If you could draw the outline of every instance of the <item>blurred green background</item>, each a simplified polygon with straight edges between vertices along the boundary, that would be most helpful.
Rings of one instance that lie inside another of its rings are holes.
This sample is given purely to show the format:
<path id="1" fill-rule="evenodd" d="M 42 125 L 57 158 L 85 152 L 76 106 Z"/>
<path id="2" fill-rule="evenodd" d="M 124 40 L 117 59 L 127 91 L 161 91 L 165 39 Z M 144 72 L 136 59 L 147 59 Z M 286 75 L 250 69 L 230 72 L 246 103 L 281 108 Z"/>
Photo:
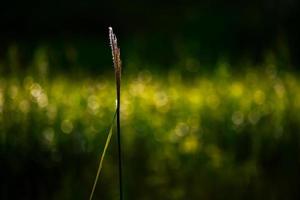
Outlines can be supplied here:
<path id="1" fill-rule="evenodd" d="M 113 26 L 118 38 L 123 62 L 121 116 L 124 174 L 124 197 L 129 200 L 226 199 L 300 199 L 300 124 L 299 37 L 298 22 L 299 2 L 295 0 L 269 0 L 245 2 L 219 0 L 207 1 L 159 1 L 155 0 L 135 1 L 114 1 L 104 2 L 91 0 L 83 1 L 30 1 L 11 0 L 3 3 L 0 9 L 0 199 L 88 199 L 109 128 L 115 109 L 115 83 L 108 37 L 108 26 Z M 118 186 L 116 133 L 113 135 L 96 190 L 95 199 L 119 199 Z"/>

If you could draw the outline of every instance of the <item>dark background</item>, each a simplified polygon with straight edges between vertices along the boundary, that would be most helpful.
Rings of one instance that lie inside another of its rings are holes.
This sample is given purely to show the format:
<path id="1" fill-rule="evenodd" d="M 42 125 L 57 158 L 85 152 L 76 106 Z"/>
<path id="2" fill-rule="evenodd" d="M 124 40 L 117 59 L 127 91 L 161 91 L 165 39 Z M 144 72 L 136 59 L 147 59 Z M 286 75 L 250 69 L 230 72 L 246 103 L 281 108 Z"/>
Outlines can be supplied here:
<path id="1" fill-rule="evenodd" d="M 130 59 L 132 54 L 138 55 L 142 63 L 151 63 L 158 65 L 160 69 L 167 69 L 188 55 L 195 57 L 203 64 L 213 64 L 219 59 L 225 59 L 229 62 L 234 64 L 248 60 L 255 63 L 259 63 L 263 61 L 266 52 L 272 51 L 277 55 L 281 56 L 286 65 L 296 68 L 299 62 L 299 31 L 298 24 L 299 2 L 295 0 L 281 0 L 227 1 L 223 0 L 203 1 L 160 1 L 156 0 L 134 1 L 95 1 L 91 0 L 83 1 L 31 1 L 14 0 L 2 2 L 0 9 L 0 52 L 1 58 L 5 57 L 9 45 L 16 42 L 20 47 L 20 52 L 25 55 L 23 60 L 30 59 L 30 51 L 42 43 L 58 51 L 70 47 L 75 48 L 79 53 L 78 63 L 84 65 L 86 69 L 99 70 L 109 66 L 110 62 L 105 44 L 107 43 L 107 26 L 113 26 L 119 37 L 124 54 L 125 62 Z"/>

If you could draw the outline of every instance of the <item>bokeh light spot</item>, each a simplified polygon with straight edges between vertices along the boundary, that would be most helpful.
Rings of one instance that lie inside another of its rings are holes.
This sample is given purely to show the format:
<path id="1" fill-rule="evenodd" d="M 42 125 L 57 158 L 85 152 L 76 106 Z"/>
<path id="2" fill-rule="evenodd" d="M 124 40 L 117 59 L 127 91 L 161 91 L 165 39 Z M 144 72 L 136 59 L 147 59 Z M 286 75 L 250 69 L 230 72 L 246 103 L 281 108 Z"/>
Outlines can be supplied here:
<path id="1" fill-rule="evenodd" d="M 68 134 L 71 133 L 72 129 L 73 131 L 73 123 L 69 120 L 68 119 L 64 120 L 61 124 L 61 129 L 64 133 Z"/>

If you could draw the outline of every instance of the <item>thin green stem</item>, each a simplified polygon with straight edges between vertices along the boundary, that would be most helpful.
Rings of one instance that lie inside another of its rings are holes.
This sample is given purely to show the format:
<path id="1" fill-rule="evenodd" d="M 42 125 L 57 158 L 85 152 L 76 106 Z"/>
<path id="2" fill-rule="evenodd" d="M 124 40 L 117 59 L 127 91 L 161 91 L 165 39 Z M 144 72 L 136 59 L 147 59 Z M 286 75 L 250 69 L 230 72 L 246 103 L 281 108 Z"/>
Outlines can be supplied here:
<path id="1" fill-rule="evenodd" d="M 119 184 L 120 196 L 120 200 L 123 200 L 123 192 L 122 175 L 122 156 L 121 151 L 122 153 L 121 144 L 121 140 L 120 119 L 120 83 L 117 83 L 117 129 L 118 147 L 118 151 L 119 169 Z"/>

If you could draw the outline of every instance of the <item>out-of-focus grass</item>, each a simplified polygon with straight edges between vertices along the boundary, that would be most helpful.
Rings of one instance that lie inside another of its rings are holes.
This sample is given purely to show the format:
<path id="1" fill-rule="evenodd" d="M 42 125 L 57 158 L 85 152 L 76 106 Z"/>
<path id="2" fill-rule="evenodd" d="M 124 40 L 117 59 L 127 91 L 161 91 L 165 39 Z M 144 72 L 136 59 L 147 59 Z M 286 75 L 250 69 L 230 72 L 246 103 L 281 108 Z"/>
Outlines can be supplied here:
<path id="1" fill-rule="evenodd" d="M 123 80 L 121 117 L 125 170 L 125 199 L 237 199 L 284 198 L 293 199 L 299 195 L 297 188 L 299 184 L 300 118 L 300 83 L 295 75 L 285 72 L 278 73 L 274 68 L 266 70 L 249 70 L 241 74 L 233 74 L 222 68 L 216 74 L 207 76 L 197 76 L 186 81 L 177 70 L 161 76 L 145 71 Z M 103 146 L 106 135 L 115 107 L 115 95 L 114 82 L 106 79 L 75 79 L 59 77 L 48 80 L 38 80 L 29 75 L 24 78 L 4 77 L 0 79 L 0 136 L 2 178 L 1 183 L 1 199 L 8 199 L 22 195 L 24 199 L 79 199 L 88 197 L 97 165 L 97 157 Z M 115 147 L 113 143 L 104 164 L 103 172 L 96 194 L 104 199 L 117 199 L 117 176 Z M 20 189 L 20 193 L 12 192 Z"/>

